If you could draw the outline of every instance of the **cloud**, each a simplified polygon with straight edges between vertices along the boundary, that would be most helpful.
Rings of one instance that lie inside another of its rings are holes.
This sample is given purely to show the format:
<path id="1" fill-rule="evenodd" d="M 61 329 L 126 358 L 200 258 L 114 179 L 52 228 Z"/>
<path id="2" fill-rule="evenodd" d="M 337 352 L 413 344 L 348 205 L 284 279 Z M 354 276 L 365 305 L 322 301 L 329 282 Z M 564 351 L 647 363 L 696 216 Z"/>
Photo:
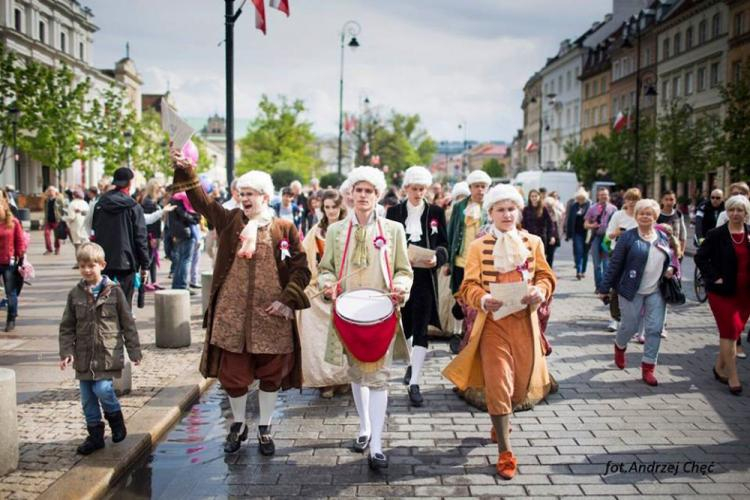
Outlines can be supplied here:
<path id="1" fill-rule="evenodd" d="M 280 94 L 305 100 L 316 133 L 336 135 L 338 124 L 340 29 L 347 20 L 356 19 L 362 27 L 359 50 L 345 53 L 344 109 L 356 112 L 364 95 L 379 109 L 420 114 L 427 129 L 437 139 L 463 139 L 463 133 L 457 129 L 458 122 L 467 121 L 470 138 L 510 140 L 523 121 L 520 106 L 523 83 L 556 51 L 560 39 L 575 37 L 604 15 L 609 3 L 601 0 L 527 1 L 478 0 L 459 2 L 452 0 L 316 0 L 291 0 L 292 15 L 288 19 L 273 9 L 267 9 L 269 35 L 265 37 L 253 28 L 253 8 L 248 2 L 235 28 L 235 113 L 238 118 L 252 118 L 262 93 L 274 96 Z M 109 67 L 124 54 L 125 41 L 130 40 L 132 56 L 144 79 L 144 92 L 164 92 L 168 84 L 184 116 L 207 116 L 215 112 L 224 114 L 224 46 L 217 46 L 224 38 L 223 3 L 192 0 L 173 2 L 88 0 L 101 29 L 95 36 L 95 60 L 97 67 Z"/>

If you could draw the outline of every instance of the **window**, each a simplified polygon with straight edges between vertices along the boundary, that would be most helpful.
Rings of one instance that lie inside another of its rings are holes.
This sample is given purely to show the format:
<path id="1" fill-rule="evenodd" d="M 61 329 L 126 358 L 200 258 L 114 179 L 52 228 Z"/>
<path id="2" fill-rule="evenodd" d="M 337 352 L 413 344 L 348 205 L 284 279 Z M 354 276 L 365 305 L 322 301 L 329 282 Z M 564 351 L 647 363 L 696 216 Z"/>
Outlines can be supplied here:
<path id="1" fill-rule="evenodd" d="M 676 98 L 680 96 L 680 77 L 674 77 L 672 81 L 672 98 Z"/>
<path id="2" fill-rule="evenodd" d="M 631 91 L 630 96 L 630 108 L 634 108 L 635 107 L 636 95 L 635 91 Z"/>
<path id="3" fill-rule="evenodd" d="M 733 81 L 735 82 L 739 82 L 741 75 L 741 62 L 737 61 L 733 63 L 732 67 Z"/>
<path id="4" fill-rule="evenodd" d="M 649 47 L 645 48 L 645 53 L 644 57 L 645 65 L 647 66 L 651 64 L 652 64 L 652 54 L 651 49 L 652 48 Z"/>
<path id="5" fill-rule="evenodd" d="M 594 81 L 593 84 L 593 96 L 598 96 L 599 94 L 598 81 Z"/>
<path id="6" fill-rule="evenodd" d="M 710 83 L 711 87 L 717 86 L 720 81 L 719 70 L 719 64 L 720 63 L 716 62 L 711 64 L 710 69 Z"/>
<path id="7" fill-rule="evenodd" d="M 706 42 L 707 34 L 707 24 L 705 20 L 703 20 L 699 23 L 698 32 L 698 44 L 702 44 Z"/>
<path id="8" fill-rule="evenodd" d="M 60 34 L 60 50 L 63 52 L 67 52 L 67 45 L 66 34 L 62 32 Z"/>
<path id="9" fill-rule="evenodd" d="M 686 32 L 685 45 L 685 50 L 689 50 L 692 48 L 693 44 L 693 28 L 692 26 L 687 28 Z"/>
<path id="10" fill-rule="evenodd" d="M 674 36 L 673 43 L 673 47 L 674 55 L 678 55 L 680 53 L 681 49 L 681 33 L 677 32 Z"/>
<path id="11" fill-rule="evenodd" d="M 15 10 L 14 8 L 14 26 L 16 31 L 18 32 L 22 32 L 22 13 L 20 9 L 16 8 Z"/>
<path id="12" fill-rule="evenodd" d="M 573 120 L 574 123 L 578 122 L 580 119 L 580 110 L 578 105 L 575 105 L 574 109 Z"/>
<path id="13" fill-rule="evenodd" d="M 590 84 L 588 83 L 587 82 L 584 86 L 584 97 L 585 99 L 589 99 L 590 95 Z"/>
<path id="14" fill-rule="evenodd" d="M 564 76 L 560 75 L 558 77 L 558 88 L 560 93 L 562 93 L 564 89 L 563 84 L 563 77 Z"/>
<path id="15" fill-rule="evenodd" d="M 717 38 L 720 36 L 721 32 L 721 13 L 717 13 L 713 16 L 712 21 L 712 38 Z"/>
<path id="16" fill-rule="evenodd" d="M 689 72 L 685 74 L 684 81 L 684 93 L 687 97 L 687 95 L 691 95 L 693 92 L 693 72 Z"/>
<path id="17" fill-rule="evenodd" d="M 624 111 L 626 107 L 625 96 L 626 95 L 621 95 L 620 98 L 620 110 L 623 111 Z"/>
<path id="18" fill-rule="evenodd" d="M 601 123 L 600 118 L 598 114 L 598 110 L 597 108 L 593 108 L 592 111 L 593 122 L 592 124 L 593 126 L 597 126 Z"/>
<path id="19" fill-rule="evenodd" d="M 43 43 L 47 42 L 46 41 L 46 25 L 43 21 L 39 21 L 38 25 L 39 33 L 39 40 Z"/>
<path id="20" fill-rule="evenodd" d="M 620 77 L 620 65 L 619 61 L 614 63 L 613 68 L 613 80 L 618 80 Z"/>
<path id="21" fill-rule="evenodd" d="M 600 114 L 601 124 L 606 124 L 608 120 L 607 113 L 607 106 L 606 104 L 600 106 Z"/>
<path id="22" fill-rule="evenodd" d="M 664 102 L 666 102 L 668 97 L 668 91 L 669 85 L 668 87 L 668 82 L 664 81 L 663 83 L 662 81 L 662 87 L 661 94 L 663 103 Z"/>
<path id="23" fill-rule="evenodd" d="M 666 60 L 669 56 L 670 48 L 670 39 L 666 37 L 663 41 L 662 54 L 662 60 Z"/>
<path id="24" fill-rule="evenodd" d="M 568 91 L 570 91 L 572 87 L 572 72 L 570 71 L 568 71 L 566 75 L 566 87 Z"/>
<path id="25" fill-rule="evenodd" d="M 601 90 L 602 94 L 606 93 L 606 77 L 602 77 L 601 80 Z"/>
<path id="26" fill-rule="evenodd" d="M 550 83 L 550 93 L 553 94 L 555 93 L 555 85 L 554 78 Z"/>
<path id="27" fill-rule="evenodd" d="M 706 80 L 705 67 L 700 67 L 697 71 L 696 79 L 697 91 L 700 92 L 704 91 L 706 88 Z"/>
<path id="28" fill-rule="evenodd" d="M 84 60 L 84 46 L 83 42 L 79 42 L 79 58 L 80 60 Z"/>
<path id="29" fill-rule="evenodd" d="M 740 36 L 744 31 L 744 23 L 745 15 L 744 11 L 739 13 L 735 14 L 734 21 L 734 36 Z"/>
<path id="30" fill-rule="evenodd" d="M 572 109 L 568 108 L 566 110 L 566 127 L 570 127 L 571 125 L 571 110 Z"/>
<path id="31" fill-rule="evenodd" d="M 584 112 L 583 121 L 583 126 L 584 128 L 588 128 L 589 126 L 589 110 L 587 110 Z"/>
<path id="32" fill-rule="evenodd" d="M 629 57 L 625 57 L 622 64 L 623 66 L 623 76 L 628 76 L 631 72 L 631 61 Z"/>

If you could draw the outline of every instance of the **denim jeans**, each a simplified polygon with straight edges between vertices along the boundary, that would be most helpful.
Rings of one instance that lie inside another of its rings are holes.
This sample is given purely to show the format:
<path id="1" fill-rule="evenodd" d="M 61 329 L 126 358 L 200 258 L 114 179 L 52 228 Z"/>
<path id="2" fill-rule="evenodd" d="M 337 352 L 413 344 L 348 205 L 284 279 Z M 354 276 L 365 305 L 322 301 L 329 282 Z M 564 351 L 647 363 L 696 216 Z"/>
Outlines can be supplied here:
<path id="1" fill-rule="evenodd" d="M 87 426 L 91 426 L 97 424 L 102 421 L 102 417 L 100 407 L 104 410 L 105 414 L 110 414 L 121 410 L 120 404 L 115 394 L 112 379 L 96 380 L 80 380 L 79 382 L 81 397 L 81 402 Z"/>
<path id="2" fill-rule="evenodd" d="M 0 265 L 0 274 L 2 274 L 4 285 L 5 294 L 8 301 L 7 310 L 7 319 L 10 321 L 14 321 L 17 315 L 18 300 L 17 293 L 17 284 L 16 267 L 13 265 Z"/>
<path id="3" fill-rule="evenodd" d="M 199 266 L 199 262 L 201 254 L 200 249 L 200 240 L 194 238 L 194 246 L 193 253 L 191 259 L 190 270 L 189 283 L 193 285 L 200 285 Z"/>
<path id="4" fill-rule="evenodd" d="M 630 339 L 639 329 L 641 319 L 644 324 L 645 342 L 642 362 L 656 364 L 658 356 L 666 309 L 666 304 L 659 290 L 647 295 L 636 294 L 632 302 L 619 295 L 619 303 L 621 314 L 621 320 L 616 336 L 616 342 L 619 347 L 626 347 Z"/>
<path id="5" fill-rule="evenodd" d="M 190 238 L 185 240 L 174 243 L 172 249 L 172 255 L 174 266 L 174 271 L 172 285 L 172 289 L 187 289 L 188 285 L 187 281 L 195 243 L 193 239 Z"/>
<path id="6" fill-rule="evenodd" d="M 573 247 L 574 259 L 576 267 L 576 272 L 580 274 L 585 274 L 588 260 L 588 249 L 585 242 L 586 238 L 586 233 L 577 233 L 573 235 Z"/>
<path id="7" fill-rule="evenodd" d="M 604 235 L 595 235 L 591 241 L 591 248 L 592 260 L 594 268 L 594 277 L 597 290 L 600 289 L 600 285 L 606 275 L 609 258 L 609 254 L 605 252 L 601 249 L 601 245 Z"/>

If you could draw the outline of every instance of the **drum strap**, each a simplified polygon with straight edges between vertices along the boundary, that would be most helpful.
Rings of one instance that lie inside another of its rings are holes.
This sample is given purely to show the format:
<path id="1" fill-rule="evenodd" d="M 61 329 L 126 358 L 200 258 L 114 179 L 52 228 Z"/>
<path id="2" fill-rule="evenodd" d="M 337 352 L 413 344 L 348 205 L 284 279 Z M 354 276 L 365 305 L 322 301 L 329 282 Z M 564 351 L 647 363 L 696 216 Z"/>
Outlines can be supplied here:
<path id="1" fill-rule="evenodd" d="M 353 227 L 353 223 L 350 219 L 350 223 L 347 232 L 343 254 L 339 272 L 337 289 L 337 293 L 340 293 L 341 286 L 341 282 L 344 272 L 347 254 L 349 247 Z M 387 249 L 384 248 L 386 269 L 389 283 L 389 290 L 393 292 L 393 285 L 389 259 L 388 256 Z M 379 235 L 385 239 L 380 220 L 377 221 L 378 227 Z"/>

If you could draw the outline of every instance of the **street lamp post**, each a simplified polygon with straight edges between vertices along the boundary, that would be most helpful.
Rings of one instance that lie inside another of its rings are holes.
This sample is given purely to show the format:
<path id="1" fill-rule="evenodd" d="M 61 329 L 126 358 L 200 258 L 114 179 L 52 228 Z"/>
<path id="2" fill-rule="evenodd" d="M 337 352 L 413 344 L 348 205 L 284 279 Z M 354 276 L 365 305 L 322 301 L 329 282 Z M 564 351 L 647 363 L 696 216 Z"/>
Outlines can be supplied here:
<path id="1" fill-rule="evenodd" d="M 464 120 L 463 122 L 458 124 L 458 129 L 463 130 L 464 136 L 463 140 L 462 161 L 462 173 L 465 175 L 468 169 L 468 159 L 467 155 L 468 139 L 467 140 L 468 134 L 468 129 L 467 122 Z"/>
<path id="2" fill-rule="evenodd" d="M 539 135 L 537 157 L 538 155 L 538 169 L 542 171 L 542 156 L 543 126 L 544 128 L 543 119 L 543 105 L 544 97 L 540 90 L 540 93 L 532 97 L 530 100 L 531 103 L 539 102 Z M 551 93 L 546 96 L 550 101 L 550 105 L 554 105 L 555 101 L 556 94 Z"/>
<path id="3" fill-rule="evenodd" d="M 339 107 L 338 147 L 338 153 L 337 172 L 340 176 L 342 173 L 342 149 L 343 127 L 343 88 L 345 41 L 347 35 L 351 37 L 348 46 L 353 49 L 359 48 L 359 43 L 356 37 L 361 31 L 361 26 L 356 21 L 350 20 L 343 25 L 340 35 L 340 47 L 341 51 L 340 58 Z"/>

